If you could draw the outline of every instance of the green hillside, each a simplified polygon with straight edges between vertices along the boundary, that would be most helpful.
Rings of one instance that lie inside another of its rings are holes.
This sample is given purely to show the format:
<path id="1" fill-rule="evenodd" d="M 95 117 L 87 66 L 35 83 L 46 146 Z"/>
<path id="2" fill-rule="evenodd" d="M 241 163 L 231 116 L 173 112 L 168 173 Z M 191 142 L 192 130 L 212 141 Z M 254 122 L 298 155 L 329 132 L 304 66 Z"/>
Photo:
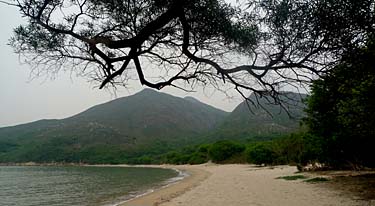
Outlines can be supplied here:
<path id="1" fill-rule="evenodd" d="M 263 138 L 271 135 L 288 133 L 298 128 L 298 120 L 302 113 L 302 105 L 300 101 L 290 109 L 290 113 L 297 119 L 290 119 L 285 111 L 280 110 L 278 105 L 267 105 L 265 101 L 258 99 L 273 116 L 268 115 L 262 108 L 253 108 L 252 114 L 245 103 L 240 104 L 231 114 L 205 104 L 191 97 L 181 98 L 147 89 L 134 95 L 117 99 L 91 108 L 77 115 L 62 120 L 42 120 L 26 124 L 10 127 L 0 128 L 0 162 L 51 162 L 55 161 L 62 162 L 115 163 L 132 163 L 141 158 L 162 154 L 174 149 L 205 142 L 211 142 L 222 139 L 230 139 Z M 295 99 L 294 93 L 290 93 L 288 98 Z"/>
<path id="2" fill-rule="evenodd" d="M 75 116 L 60 120 L 44 120 L 22 125 L 0 129 L 0 162 L 34 161 L 38 162 L 53 161 L 85 161 L 94 162 L 99 159 L 103 162 L 108 161 L 121 162 L 127 159 L 144 154 L 165 152 L 172 148 L 183 145 L 192 144 L 201 134 L 209 131 L 216 127 L 228 114 L 223 111 L 199 102 L 194 102 L 148 89 L 131 96 L 117 99 L 107 103 L 95 106 Z"/>
<path id="3" fill-rule="evenodd" d="M 300 127 L 299 123 L 304 114 L 303 110 L 305 106 L 303 102 L 307 95 L 290 92 L 285 92 L 280 98 L 281 101 L 284 108 L 280 107 L 270 96 L 257 97 L 253 94 L 248 98 L 257 104 L 257 102 L 261 105 L 253 105 L 249 102 L 244 101 L 236 107 L 233 111 L 212 134 L 212 138 L 221 139 L 234 139 L 241 140 L 245 139 L 250 140 L 266 140 L 296 131 Z"/>

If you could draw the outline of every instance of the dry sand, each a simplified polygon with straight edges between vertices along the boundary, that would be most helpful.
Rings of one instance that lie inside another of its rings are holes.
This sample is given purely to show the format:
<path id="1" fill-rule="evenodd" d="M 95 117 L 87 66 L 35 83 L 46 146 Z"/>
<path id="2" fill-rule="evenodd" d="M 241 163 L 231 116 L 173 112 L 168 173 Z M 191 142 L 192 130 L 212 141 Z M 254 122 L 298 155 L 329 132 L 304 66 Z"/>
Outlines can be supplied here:
<path id="1" fill-rule="evenodd" d="M 271 168 L 257 167 L 250 165 L 223 165 L 205 164 L 203 165 L 169 166 L 161 166 L 163 167 L 180 169 L 188 172 L 190 176 L 177 183 L 144 196 L 122 204 L 121 206 L 153 206 L 157 205 L 164 206 L 350 206 L 354 205 L 363 206 L 372 206 L 372 202 L 367 202 L 356 200 L 357 198 L 323 186 L 324 183 L 311 184 L 298 180 L 289 181 L 282 179 L 276 179 L 277 177 L 293 175 L 297 171 L 295 167 L 285 166 L 280 166 Z"/>

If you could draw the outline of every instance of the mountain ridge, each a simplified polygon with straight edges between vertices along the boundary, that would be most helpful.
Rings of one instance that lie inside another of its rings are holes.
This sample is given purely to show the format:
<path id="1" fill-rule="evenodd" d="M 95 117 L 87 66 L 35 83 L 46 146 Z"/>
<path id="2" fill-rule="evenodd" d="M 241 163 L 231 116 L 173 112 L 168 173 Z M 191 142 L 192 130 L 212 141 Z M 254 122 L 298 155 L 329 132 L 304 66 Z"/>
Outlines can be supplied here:
<path id="1" fill-rule="evenodd" d="M 260 104 L 255 106 L 245 100 L 239 104 L 218 127 L 210 136 L 219 136 L 215 139 L 220 139 L 224 138 L 228 139 L 247 140 L 259 140 L 261 139 L 266 140 L 293 132 L 297 131 L 300 125 L 300 121 L 303 117 L 304 104 L 303 101 L 307 98 L 307 94 L 302 94 L 291 92 L 284 92 L 282 96 L 279 97 L 283 105 L 283 108 L 278 105 L 272 97 L 266 96 L 258 97 L 253 94 L 249 96 L 249 101 L 257 102 Z"/>
<path id="2" fill-rule="evenodd" d="M 231 114 L 201 102 L 193 97 L 182 98 L 159 92 L 147 88 L 136 94 L 124 97 L 91 107 L 78 114 L 62 119 L 40 120 L 22 125 L 0 128 L 0 162 L 14 162 L 25 161 L 46 162 L 53 161 L 76 162 L 84 161 L 90 163 L 122 163 L 126 160 L 144 155 L 162 153 L 178 147 L 195 144 L 204 141 L 212 141 L 220 139 L 244 139 L 252 130 L 242 131 L 254 122 L 251 118 L 244 118 L 243 111 L 235 112 L 237 108 L 242 108 L 241 103 Z M 264 122 L 267 132 L 261 132 L 262 135 L 269 135 L 268 129 L 272 127 L 278 128 L 282 125 L 267 119 L 270 123 Z M 218 136 L 210 138 L 210 133 Z M 279 130 L 286 133 L 292 130 Z M 233 118 L 238 116 L 240 119 Z"/>
<path id="3" fill-rule="evenodd" d="M 175 147 L 181 144 L 190 144 L 199 135 L 212 129 L 222 121 L 228 113 L 200 102 L 193 103 L 178 97 L 163 93 L 150 90 L 144 90 L 136 94 L 126 97 L 119 98 L 90 108 L 70 117 L 58 120 L 41 120 L 22 125 L 0 128 L 0 162 L 9 161 L 81 161 L 81 160 L 90 161 L 91 156 L 108 156 L 105 151 L 114 150 L 113 156 L 104 160 L 116 158 L 120 154 L 124 156 L 138 155 L 139 153 L 160 150 L 166 151 L 171 147 Z"/>

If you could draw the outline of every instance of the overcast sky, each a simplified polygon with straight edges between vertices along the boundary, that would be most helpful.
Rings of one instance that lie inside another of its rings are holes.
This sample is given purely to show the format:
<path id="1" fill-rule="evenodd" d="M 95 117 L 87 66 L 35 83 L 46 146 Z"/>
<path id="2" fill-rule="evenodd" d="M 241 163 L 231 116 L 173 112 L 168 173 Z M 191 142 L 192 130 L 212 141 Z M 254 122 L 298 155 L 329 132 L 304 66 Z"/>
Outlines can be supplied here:
<path id="1" fill-rule="evenodd" d="M 34 121 L 42 119 L 57 119 L 68 117 L 83 111 L 94 105 L 112 100 L 116 98 L 131 95 L 143 89 L 143 87 L 137 82 L 131 83 L 130 88 L 117 90 L 117 96 L 107 91 L 97 89 L 91 84 L 84 79 L 67 73 L 61 73 L 53 80 L 42 77 L 40 78 L 31 80 L 30 75 L 30 69 L 28 65 L 21 65 L 18 56 L 8 44 L 8 41 L 12 34 L 12 31 L 17 25 L 22 24 L 23 20 L 18 10 L 12 7 L 0 3 L 0 26 L 1 30 L 0 35 L 0 55 L 1 59 L 0 64 L 0 127 L 15 125 Z M 205 91 L 200 90 L 193 93 L 188 93 L 172 88 L 166 88 L 161 91 L 167 93 L 177 96 L 193 96 L 201 101 L 227 111 L 232 111 L 242 100 L 237 94 L 233 93 L 234 98 L 229 98 L 220 92 L 215 92 L 209 89 Z"/>

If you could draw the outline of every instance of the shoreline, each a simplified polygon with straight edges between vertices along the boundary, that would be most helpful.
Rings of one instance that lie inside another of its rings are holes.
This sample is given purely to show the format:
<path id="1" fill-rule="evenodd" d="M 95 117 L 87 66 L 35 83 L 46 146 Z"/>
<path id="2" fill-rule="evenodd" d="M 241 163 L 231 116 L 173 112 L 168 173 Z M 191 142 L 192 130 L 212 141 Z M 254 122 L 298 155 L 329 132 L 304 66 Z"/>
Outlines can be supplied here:
<path id="1" fill-rule="evenodd" d="M 304 175 L 310 178 L 317 177 L 317 174 L 307 172 L 296 174 L 297 170 L 296 167 L 286 166 L 264 167 L 259 167 L 252 165 L 237 164 L 227 165 L 204 164 L 200 165 L 163 165 L 145 166 L 172 169 L 176 169 L 187 172 L 191 175 L 182 180 L 168 186 L 156 189 L 154 192 L 135 198 L 118 205 L 119 206 L 203 206 L 211 205 L 220 206 L 250 206 L 254 205 L 279 206 L 299 206 L 303 205 L 318 206 L 338 205 L 343 206 L 361 206 L 370 202 L 359 200 L 356 196 L 349 194 L 345 194 L 337 190 L 327 187 L 327 183 L 308 183 L 303 180 L 296 180 L 290 181 L 278 178 L 283 176 Z"/>
<path id="2" fill-rule="evenodd" d="M 353 180 L 347 178 L 364 175 L 375 175 L 375 171 L 332 171 L 310 172 L 298 172 L 296 167 L 288 166 L 278 166 L 262 167 L 246 164 L 228 164 L 224 165 L 209 163 L 198 165 L 104 165 L 49 165 L 42 166 L 69 166 L 104 167 L 131 167 L 154 168 L 171 169 L 179 172 L 178 176 L 166 180 L 162 185 L 143 192 L 117 203 L 113 202 L 112 206 L 204 206 L 208 205 L 223 206 L 251 206 L 260 205 L 271 206 L 275 205 L 282 206 L 298 206 L 302 205 L 321 206 L 335 205 L 346 206 L 352 206 L 373 205 L 375 202 L 375 196 L 369 192 L 369 197 L 363 198 L 366 187 L 360 188 Z M 305 181 L 317 177 L 321 177 L 330 181 L 324 182 L 309 183 Z M 288 180 L 283 178 L 287 176 L 306 176 L 300 179 Z M 362 186 L 366 186 L 369 179 L 362 179 Z M 337 177 L 346 178 L 338 184 Z M 172 180 L 175 178 L 183 178 L 180 180 Z M 187 173 L 187 176 L 181 175 L 181 173 Z M 24 166 L 38 166 L 36 165 L 21 165 Z M 348 188 L 348 183 L 353 184 Z M 352 189 L 357 189 L 354 193 Z"/>
<path id="3" fill-rule="evenodd" d="M 161 187 L 155 189 L 151 192 L 145 193 L 121 203 L 114 205 L 117 206 L 155 206 L 160 205 L 173 199 L 181 195 L 197 186 L 211 175 L 210 173 L 200 168 L 203 165 L 138 165 L 134 167 L 146 167 L 156 168 L 171 169 L 189 174 L 182 179 L 171 183 Z M 125 167 L 129 167 L 129 165 L 119 165 Z"/>

